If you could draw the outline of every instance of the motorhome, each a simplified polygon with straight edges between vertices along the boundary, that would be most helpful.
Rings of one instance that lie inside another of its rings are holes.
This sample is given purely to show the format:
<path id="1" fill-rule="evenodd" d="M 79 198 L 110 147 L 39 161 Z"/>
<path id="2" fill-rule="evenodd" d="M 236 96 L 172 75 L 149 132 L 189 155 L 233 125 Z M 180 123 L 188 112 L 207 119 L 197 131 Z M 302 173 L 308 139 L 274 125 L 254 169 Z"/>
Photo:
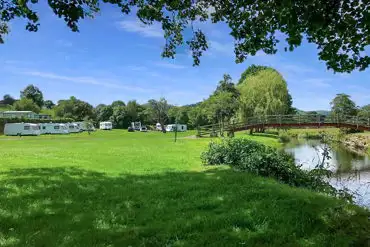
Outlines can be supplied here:
<path id="1" fill-rule="evenodd" d="M 176 128 L 178 132 L 183 132 L 187 131 L 187 125 L 183 124 L 170 124 L 166 126 L 166 130 L 167 132 L 171 132 L 176 131 Z"/>
<path id="2" fill-rule="evenodd" d="M 81 132 L 81 130 L 77 124 L 75 123 L 69 123 L 68 125 L 67 123 L 69 133 L 77 133 Z"/>
<path id="3" fill-rule="evenodd" d="M 41 129 L 41 134 L 69 134 L 69 131 L 66 125 L 67 124 L 55 123 L 42 123 L 41 125 L 40 123 Z"/>
<path id="4" fill-rule="evenodd" d="M 106 121 L 108 122 L 100 122 L 100 129 L 103 130 L 112 130 L 113 126 L 112 128 L 112 122 Z"/>
<path id="5" fill-rule="evenodd" d="M 40 126 L 38 124 L 26 123 L 6 123 L 4 129 L 4 134 L 8 136 L 21 136 L 32 135 L 37 136 L 41 134 L 40 130 Z"/>

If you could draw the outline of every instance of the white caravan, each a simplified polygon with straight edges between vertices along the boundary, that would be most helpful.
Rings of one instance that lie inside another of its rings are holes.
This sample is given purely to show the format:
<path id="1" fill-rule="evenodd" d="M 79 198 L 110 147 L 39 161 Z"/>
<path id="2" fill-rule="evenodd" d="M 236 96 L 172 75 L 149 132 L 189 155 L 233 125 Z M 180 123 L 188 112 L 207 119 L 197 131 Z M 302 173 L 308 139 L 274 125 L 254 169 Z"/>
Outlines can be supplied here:
<path id="1" fill-rule="evenodd" d="M 162 131 L 162 125 L 159 123 L 157 123 L 156 126 L 156 130 L 161 131 Z"/>
<path id="2" fill-rule="evenodd" d="M 171 132 L 176 131 L 176 125 L 177 127 L 177 131 L 179 132 L 183 132 L 187 131 L 187 125 L 181 124 L 170 124 L 166 126 L 166 130 L 167 132 Z"/>
<path id="3" fill-rule="evenodd" d="M 68 125 L 68 129 L 69 133 L 77 133 L 81 132 L 81 130 L 79 126 L 75 123 L 69 123 Z"/>
<path id="4" fill-rule="evenodd" d="M 40 130 L 40 126 L 38 124 L 26 123 L 6 123 L 4 129 L 4 134 L 8 136 L 19 136 L 32 135 L 37 136 L 41 134 Z"/>
<path id="5" fill-rule="evenodd" d="M 67 127 L 65 124 L 55 123 L 44 123 L 39 125 L 41 125 L 41 133 L 44 134 L 69 134 L 69 132 Z"/>
<path id="6" fill-rule="evenodd" d="M 112 130 L 113 126 L 112 128 L 112 122 L 106 121 L 108 122 L 100 122 L 100 129 L 103 130 Z"/>

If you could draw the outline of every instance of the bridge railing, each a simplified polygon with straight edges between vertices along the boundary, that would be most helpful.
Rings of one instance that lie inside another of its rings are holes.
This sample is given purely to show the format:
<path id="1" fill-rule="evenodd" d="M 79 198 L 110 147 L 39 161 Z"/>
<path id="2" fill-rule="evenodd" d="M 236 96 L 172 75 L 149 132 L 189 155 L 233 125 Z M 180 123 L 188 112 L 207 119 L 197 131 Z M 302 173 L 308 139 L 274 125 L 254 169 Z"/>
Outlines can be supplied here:
<path id="1" fill-rule="evenodd" d="M 250 117 L 244 121 L 240 122 L 236 122 L 226 123 L 222 126 L 219 124 L 212 124 L 204 126 L 198 127 L 198 136 L 206 135 L 212 133 L 219 133 L 225 131 L 230 131 L 244 129 L 255 126 L 263 127 L 265 125 L 289 126 L 289 124 L 294 125 L 303 125 L 311 124 L 316 126 L 320 126 L 322 124 L 327 124 L 338 125 L 339 128 L 344 124 L 351 126 L 349 127 L 357 128 L 361 127 L 370 128 L 370 118 L 347 116 L 342 116 L 334 115 L 328 116 L 317 114 L 310 115 L 266 115 Z"/>

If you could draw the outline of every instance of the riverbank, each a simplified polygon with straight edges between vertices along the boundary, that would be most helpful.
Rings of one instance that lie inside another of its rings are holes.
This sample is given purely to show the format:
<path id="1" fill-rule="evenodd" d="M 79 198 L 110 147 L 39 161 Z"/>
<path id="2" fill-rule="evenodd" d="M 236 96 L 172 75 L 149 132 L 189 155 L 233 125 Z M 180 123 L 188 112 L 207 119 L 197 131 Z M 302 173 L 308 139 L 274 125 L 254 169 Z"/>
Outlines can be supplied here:
<path id="1" fill-rule="evenodd" d="M 332 142 L 338 143 L 342 145 L 351 151 L 361 154 L 370 154 L 370 132 L 344 134 L 340 129 L 334 128 L 314 128 L 310 129 L 299 129 L 277 130 L 268 130 L 262 135 L 274 135 L 283 143 L 291 141 L 291 139 L 295 138 L 302 139 L 321 139 L 323 134 L 327 135 Z"/>

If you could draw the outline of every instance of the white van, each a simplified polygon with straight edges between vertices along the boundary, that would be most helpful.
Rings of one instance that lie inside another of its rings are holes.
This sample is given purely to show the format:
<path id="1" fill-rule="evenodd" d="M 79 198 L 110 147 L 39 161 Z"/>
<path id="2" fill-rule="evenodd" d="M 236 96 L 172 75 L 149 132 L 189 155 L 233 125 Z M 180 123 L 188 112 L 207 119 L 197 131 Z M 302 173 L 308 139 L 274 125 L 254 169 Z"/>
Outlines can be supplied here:
<path id="1" fill-rule="evenodd" d="M 75 123 L 69 123 L 68 125 L 67 123 L 69 133 L 78 133 L 82 131 L 79 126 Z"/>
<path id="2" fill-rule="evenodd" d="M 42 123 L 41 126 L 41 134 L 69 134 L 69 132 L 67 127 L 65 124 L 55 123 Z"/>
<path id="3" fill-rule="evenodd" d="M 112 128 L 112 122 L 108 122 L 108 121 L 106 122 L 100 122 L 100 129 L 103 130 L 112 130 L 113 126 Z"/>
<path id="4" fill-rule="evenodd" d="M 4 134 L 8 136 L 19 136 L 32 135 L 37 136 L 41 134 L 40 130 L 40 126 L 38 124 L 26 123 L 6 123 L 4 129 Z"/>
<path id="5" fill-rule="evenodd" d="M 176 127 L 177 128 L 177 132 L 183 132 L 187 131 L 187 125 L 183 124 L 170 124 L 166 126 L 166 130 L 167 132 L 171 132 L 176 131 Z"/>

